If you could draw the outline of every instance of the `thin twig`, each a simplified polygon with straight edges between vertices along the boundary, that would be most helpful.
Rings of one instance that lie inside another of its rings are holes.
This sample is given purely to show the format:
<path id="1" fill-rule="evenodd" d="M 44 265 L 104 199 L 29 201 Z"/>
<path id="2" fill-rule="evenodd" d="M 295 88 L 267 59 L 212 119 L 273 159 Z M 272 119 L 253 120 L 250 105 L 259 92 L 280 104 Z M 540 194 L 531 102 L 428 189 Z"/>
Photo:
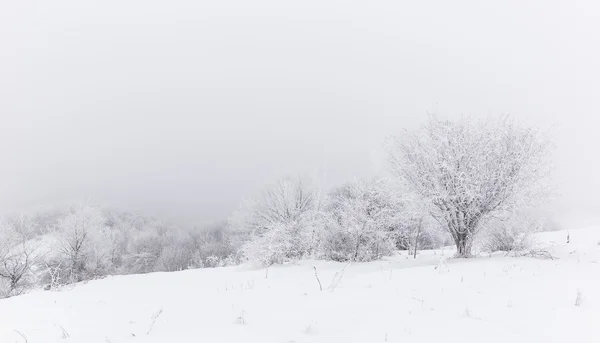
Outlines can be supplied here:
<path id="1" fill-rule="evenodd" d="M 345 270 L 350 266 L 352 262 L 349 262 L 340 272 L 336 272 L 332 281 L 329 287 L 329 289 L 332 293 L 335 290 L 341 281 L 343 277 L 344 273 Z"/>
<path id="2" fill-rule="evenodd" d="M 147 334 L 148 335 L 150 334 L 153 328 L 156 321 L 161 314 L 162 314 L 163 310 L 162 307 L 159 311 L 152 316 L 152 321 L 148 331 Z"/>
<path id="3" fill-rule="evenodd" d="M 320 291 L 323 291 L 322 285 L 318 275 L 317 268 L 314 264 L 313 266 L 314 272 L 315 272 L 315 276 L 317 280 L 319 285 Z"/>
<path id="4" fill-rule="evenodd" d="M 24 339 L 24 343 L 27 343 L 28 341 L 28 340 L 24 334 L 17 330 L 13 330 L 18 334 Z"/>
<path id="5" fill-rule="evenodd" d="M 70 337 L 70 335 L 63 326 L 59 325 L 58 326 L 61 330 L 62 334 L 62 338 L 65 339 Z"/>
<path id="6" fill-rule="evenodd" d="M 412 299 L 421 303 L 422 309 L 424 308 L 424 300 L 414 297 L 412 297 Z"/>

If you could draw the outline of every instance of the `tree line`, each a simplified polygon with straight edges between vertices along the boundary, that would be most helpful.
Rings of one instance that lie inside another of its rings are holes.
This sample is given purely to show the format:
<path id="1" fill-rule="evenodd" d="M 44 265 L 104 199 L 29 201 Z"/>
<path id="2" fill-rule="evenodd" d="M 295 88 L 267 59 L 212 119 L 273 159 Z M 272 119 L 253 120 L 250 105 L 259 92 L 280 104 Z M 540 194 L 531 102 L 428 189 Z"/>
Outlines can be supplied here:
<path id="1" fill-rule="evenodd" d="M 417 130 L 404 132 L 386 141 L 387 169 L 383 175 L 349 182 L 325 192 L 308 178 L 301 177 L 281 179 L 266 187 L 258 194 L 244 201 L 226 221 L 198 230 L 185 229 L 153 219 L 122 212 L 105 210 L 85 204 L 72 207 L 65 211 L 14 216 L 4 220 L 0 229 L 0 296 L 18 295 L 34 287 L 55 288 L 67 284 L 118 274 L 129 274 L 223 266 L 252 262 L 264 266 L 307 258 L 341 261 L 372 261 L 405 249 L 415 258 L 419 249 L 430 249 L 451 244 L 456 247 L 456 257 L 470 257 L 478 238 L 485 250 L 515 251 L 526 249 L 529 233 L 541 229 L 543 223 L 530 211 L 545 201 L 553 192 L 549 182 L 551 142 L 541 130 L 518 124 L 508 116 L 485 121 L 463 118 L 457 121 L 443 120 L 433 116 Z"/>

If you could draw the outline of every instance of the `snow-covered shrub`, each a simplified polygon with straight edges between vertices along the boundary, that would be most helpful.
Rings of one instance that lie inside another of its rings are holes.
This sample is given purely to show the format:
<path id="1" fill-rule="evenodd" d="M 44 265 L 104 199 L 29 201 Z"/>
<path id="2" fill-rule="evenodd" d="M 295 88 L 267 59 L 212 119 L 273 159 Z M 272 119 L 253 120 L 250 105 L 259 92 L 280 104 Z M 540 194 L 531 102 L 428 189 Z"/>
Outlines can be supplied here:
<path id="1" fill-rule="evenodd" d="M 450 238 L 448 234 L 439 228 L 439 224 L 432 218 L 423 212 L 411 207 L 412 208 L 402 210 L 401 218 L 405 218 L 393 226 L 391 234 L 398 250 L 406 250 L 414 255 L 415 251 L 422 250 L 437 249 L 444 245 L 446 241 Z"/>
<path id="2" fill-rule="evenodd" d="M 256 262 L 264 266 L 268 266 L 274 264 L 280 264 L 290 260 L 297 260 L 302 258 L 308 249 L 303 245 L 303 240 L 298 237 L 296 223 L 275 223 L 269 226 L 261 235 L 257 235 L 242 248 L 242 254 L 250 261 Z"/>
<path id="3" fill-rule="evenodd" d="M 63 286 L 71 283 L 71 270 L 66 262 L 63 257 L 59 258 L 52 257 L 45 259 L 43 267 L 42 265 L 41 273 L 39 277 L 39 284 L 47 290 L 54 290 L 58 289 Z"/>
<path id="4" fill-rule="evenodd" d="M 133 253 L 125 255 L 123 259 L 123 264 L 120 273 L 123 274 L 142 274 L 149 273 L 155 271 L 155 265 L 160 255 L 156 255 L 150 252 L 144 251 L 137 253 Z"/>
<path id="5" fill-rule="evenodd" d="M 160 257 L 165 246 L 165 239 L 152 232 L 138 232 L 132 236 L 127 247 L 127 251 L 123 258 L 123 263 L 121 269 L 121 274 L 130 274 L 147 273 L 156 271 L 155 265 Z"/>
<path id="6" fill-rule="evenodd" d="M 326 225 L 322 232 L 320 234 L 319 257 L 328 260 L 342 262 L 352 260 L 356 250 L 356 243 L 353 236 L 346 230 L 343 230 L 339 225 L 334 224 L 330 225 Z"/>
<path id="7" fill-rule="evenodd" d="M 513 214 L 510 218 L 503 220 L 498 220 L 490 224 L 487 234 L 482 238 L 484 250 L 491 252 L 499 251 L 508 252 L 518 252 L 526 250 L 530 248 L 532 243 L 532 234 L 541 231 L 543 226 L 543 221 L 530 215 L 524 214 Z"/>
<path id="8" fill-rule="evenodd" d="M 192 253 L 191 260 L 190 269 L 198 269 L 205 268 L 204 258 L 200 251 L 195 251 Z"/>
<path id="9" fill-rule="evenodd" d="M 358 261 L 365 262 L 379 259 L 383 257 L 392 255 L 395 249 L 393 242 L 384 235 L 380 233 L 370 232 L 361 236 L 357 236 L 347 232 L 339 231 L 330 231 L 324 238 L 323 244 L 320 251 L 321 251 L 320 257 L 329 260 L 342 262 L 349 261 Z"/>
<path id="10" fill-rule="evenodd" d="M 396 248 L 396 241 L 393 231 L 393 227 L 401 217 L 403 207 L 401 202 L 395 198 L 384 179 L 371 180 L 354 182 L 333 190 L 329 195 L 326 206 L 325 222 L 319 236 L 319 254 L 322 258 L 340 261 L 368 261 L 391 255 Z"/>
<path id="11" fill-rule="evenodd" d="M 248 240 L 241 248 L 242 254 L 246 259 L 268 265 L 301 258 L 310 253 L 314 245 L 315 233 L 314 229 L 318 216 L 318 200 L 317 193 L 306 180 L 300 179 L 296 180 L 284 179 L 264 190 L 256 199 L 245 203 L 230 219 L 230 227 L 237 232 L 249 232 Z"/>
<path id="12" fill-rule="evenodd" d="M 199 250 L 192 253 L 189 267 L 190 269 L 209 268 L 222 267 L 230 264 L 228 257 L 224 258 L 216 255 L 207 255 Z"/>
<path id="13" fill-rule="evenodd" d="M 226 224 L 227 223 L 217 223 L 193 233 L 191 236 L 193 241 L 193 252 L 191 268 L 204 268 L 221 267 L 234 260 L 232 256 L 236 254 L 236 248 L 233 244 L 233 238 Z"/>
<path id="14" fill-rule="evenodd" d="M 174 245 L 167 246 L 163 248 L 154 268 L 157 271 L 178 271 L 188 269 L 192 263 L 192 253 L 189 248 L 182 244 L 172 244 Z"/>
<path id="15" fill-rule="evenodd" d="M 206 258 L 206 262 L 205 266 L 209 268 L 213 268 L 226 266 L 225 265 L 225 260 L 224 260 L 218 256 L 214 255 L 211 255 Z"/>

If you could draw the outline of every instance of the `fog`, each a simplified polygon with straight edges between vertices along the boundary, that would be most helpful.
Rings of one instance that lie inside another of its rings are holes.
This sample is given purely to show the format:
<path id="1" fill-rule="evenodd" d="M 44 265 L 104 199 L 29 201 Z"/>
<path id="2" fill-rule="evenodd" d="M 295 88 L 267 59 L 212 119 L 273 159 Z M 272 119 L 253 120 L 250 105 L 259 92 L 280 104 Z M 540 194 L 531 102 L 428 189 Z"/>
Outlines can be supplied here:
<path id="1" fill-rule="evenodd" d="M 90 199 L 95 203 L 192 223 L 226 218 L 242 199 L 279 177 L 301 173 L 315 176 L 325 187 L 380 172 L 384 166 L 382 143 L 387 136 L 419 125 L 430 111 L 442 117 L 511 115 L 524 123 L 551 129 L 556 141 L 556 181 L 560 195 L 553 205 L 556 214 L 574 217 L 591 217 L 600 211 L 600 185 L 598 157 L 600 26 L 594 15 L 600 8 L 594 1 L 504 1 L 500 3 L 473 1 L 296 1 L 63 1 L 17 1 L 0 2 L 0 209 L 2 213 Z"/>

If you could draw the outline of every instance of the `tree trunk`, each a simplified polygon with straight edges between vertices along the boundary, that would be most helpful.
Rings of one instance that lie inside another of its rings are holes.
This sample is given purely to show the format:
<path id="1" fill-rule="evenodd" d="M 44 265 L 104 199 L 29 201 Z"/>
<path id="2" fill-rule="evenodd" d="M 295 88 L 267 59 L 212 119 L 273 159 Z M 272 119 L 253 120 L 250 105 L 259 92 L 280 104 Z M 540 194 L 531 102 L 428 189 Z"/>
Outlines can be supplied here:
<path id="1" fill-rule="evenodd" d="M 358 256 L 360 247 L 360 235 L 357 240 L 357 241 L 353 258 L 352 260 L 355 261 L 357 261 Z"/>
<path id="2" fill-rule="evenodd" d="M 358 235 L 355 249 L 354 256 L 352 260 L 353 261 L 357 261 L 358 256 L 360 248 L 362 236 L 362 231 L 363 233 L 367 224 L 365 223 L 364 222 L 361 231 L 361 233 Z"/>
<path id="3" fill-rule="evenodd" d="M 415 239 L 414 250 L 414 259 L 416 259 L 417 258 L 418 244 L 420 236 L 421 231 L 422 229 L 422 225 L 423 219 L 421 219 L 418 226 L 416 235 Z"/>
<path id="4" fill-rule="evenodd" d="M 469 236 L 465 233 L 457 233 L 456 235 L 455 242 L 457 249 L 456 257 L 461 258 L 467 258 L 471 257 L 471 240 Z"/>

